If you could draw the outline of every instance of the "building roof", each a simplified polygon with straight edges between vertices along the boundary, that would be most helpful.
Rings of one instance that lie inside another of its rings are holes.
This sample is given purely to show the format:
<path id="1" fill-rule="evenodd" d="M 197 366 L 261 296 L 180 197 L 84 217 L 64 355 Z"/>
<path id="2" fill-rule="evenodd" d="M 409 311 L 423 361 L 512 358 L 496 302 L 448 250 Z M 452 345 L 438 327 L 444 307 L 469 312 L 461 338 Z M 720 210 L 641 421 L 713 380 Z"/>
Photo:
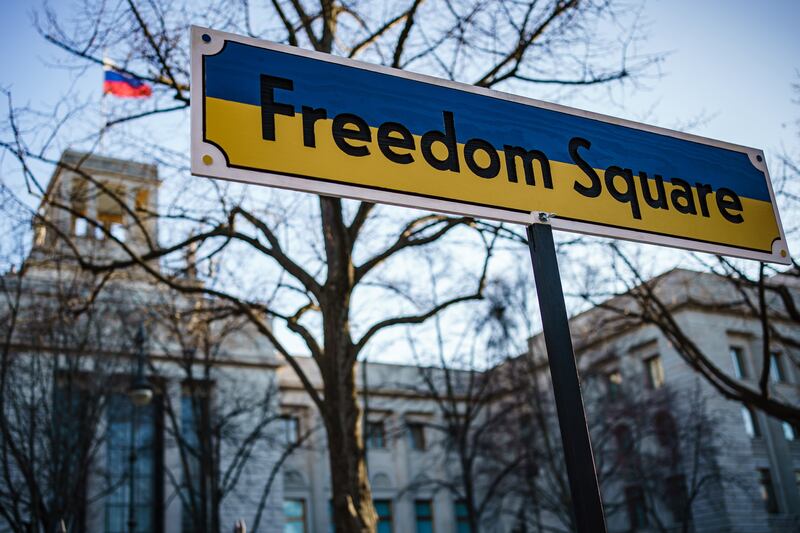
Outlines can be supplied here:
<path id="1" fill-rule="evenodd" d="M 748 298 L 751 302 L 756 301 L 756 289 L 747 283 L 738 286 L 730 278 L 714 273 L 697 271 L 676 267 L 622 293 L 599 302 L 592 307 L 570 318 L 570 327 L 575 351 L 644 325 L 639 315 L 641 308 L 636 296 L 650 291 L 671 311 L 691 308 L 722 313 L 731 313 L 739 315 L 751 314 L 752 310 L 746 303 Z M 800 277 L 791 270 L 767 279 L 766 286 L 775 287 L 783 285 L 793 293 L 800 292 Z M 767 293 L 767 303 L 775 319 L 786 319 L 787 313 L 781 298 L 776 293 Z M 534 345 L 544 342 L 541 331 L 529 341 Z"/>

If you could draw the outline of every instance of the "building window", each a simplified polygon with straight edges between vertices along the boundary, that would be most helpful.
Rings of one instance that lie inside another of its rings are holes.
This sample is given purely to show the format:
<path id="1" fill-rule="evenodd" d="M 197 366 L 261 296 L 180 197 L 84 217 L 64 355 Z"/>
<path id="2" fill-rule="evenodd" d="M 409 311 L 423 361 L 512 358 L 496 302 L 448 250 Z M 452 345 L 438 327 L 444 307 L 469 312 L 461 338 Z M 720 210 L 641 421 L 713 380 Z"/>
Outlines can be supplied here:
<path id="1" fill-rule="evenodd" d="M 393 529 L 392 526 L 393 522 L 392 515 L 392 506 L 390 500 L 374 500 L 373 502 L 378 518 L 378 522 L 377 533 L 391 533 Z"/>
<path id="2" fill-rule="evenodd" d="M 107 409 L 108 424 L 106 440 L 107 446 L 106 467 L 112 488 L 105 501 L 105 533 L 128 533 L 130 529 L 128 523 L 132 500 L 136 532 L 146 533 L 161 530 L 154 512 L 158 499 L 156 495 L 157 478 L 156 460 L 160 452 L 160 440 L 156 438 L 156 411 L 154 402 L 144 406 L 134 407 L 128 396 L 124 394 L 115 394 L 109 398 Z M 132 473 L 134 491 L 132 499 L 130 489 Z"/>
<path id="3" fill-rule="evenodd" d="M 781 353 L 777 352 L 772 352 L 770 355 L 770 381 L 774 383 L 786 383 L 787 381 Z"/>
<path id="4" fill-rule="evenodd" d="M 415 500 L 415 507 L 416 531 L 418 533 L 433 533 L 433 509 L 431 500 Z"/>
<path id="5" fill-rule="evenodd" d="M 459 500 L 455 502 L 456 529 L 457 533 L 471 533 L 471 529 L 469 519 L 469 515 L 467 506 L 465 500 Z"/>
<path id="6" fill-rule="evenodd" d="M 612 401 L 619 399 L 621 393 L 622 379 L 622 373 L 618 370 L 610 372 L 606 375 L 606 387 L 607 391 L 608 399 Z"/>
<path id="7" fill-rule="evenodd" d="M 149 190 L 145 188 L 140 188 L 135 191 L 135 207 L 136 211 L 145 211 L 149 209 Z"/>
<path id="8" fill-rule="evenodd" d="M 749 407 L 742 405 L 741 411 L 746 433 L 751 438 L 756 438 L 761 437 L 761 430 L 754 412 Z"/>
<path id="9" fill-rule="evenodd" d="M 300 421 L 298 416 L 290 415 L 286 415 L 282 417 L 286 442 L 289 445 L 298 443 L 300 439 Z"/>
<path id="10" fill-rule="evenodd" d="M 613 431 L 616 443 L 617 461 L 624 464 L 630 457 L 631 452 L 633 451 L 634 445 L 630 429 L 625 424 L 621 424 L 616 426 Z"/>
<path id="11" fill-rule="evenodd" d="M 63 481 L 55 491 L 48 490 L 48 502 L 53 509 L 68 505 L 71 500 L 77 511 L 74 516 L 76 530 L 82 530 L 86 518 L 85 513 L 87 509 L 87 465 L 83 462 L 87 455 L 87 445 L 95 440 L 96 428 L 92 412 L 104 399 L 93 391 L 84 388 L 84 382 L 81 376 L 68 371 L 64 373 L 58 372 L 53 392 L 52 403 L 48 408 L 58 406 L 50 414 L 53 434 L 49 434 L 52 448 L 48 467 L 60 470 Z"/>
<path id="12" fill-rule="evenodd" d="M 784 436 L 787 441 L 796 441 L 798 437 L 798 432 L 796 426 L 788 422 L 784 421 L 782 423 L 782 428 Z"/>
<path id="13" fill-rule="evenodd" d="M 729 347 L 730 355 L 734 370 L 734 374 L 737 379 L 744 379 L 748 378 L 748 373 L 743 351 L 742 347 L 733 346 Z"/>
<path id="14" fill-rule="evenodd" d="M 678 438 L 678 430 L 674 419 L 669 412 L 662 410 L 656 413 L 653 420 L 656 438 L 661 446 L 666 448 L 670 448 L 674 446 Z"/>
<path id="15" fill-rule="evenodd" d="M 216 459 L 216 455 L 213 451 L 210 405 L 210 391 L 207 384 L 200 382 L 193 382 L 185 385 L 181 403 L 181 451 L 185 457 L 185 469 L 182 484 L 182 532 L 191 533 L 199 529 L 195 524 L 211 523 L 213 482 L 213 476 L 211 470 Z"/>
<path id="16" fill-rule="evenodd" d="M 96 231 L 96 238 L 101 239 L 106 238 L 106 233 L 109 233 L 116 238 L 124 241 L 125 236 L 124 217 L 124 210 L 122 205 L 126 199 L 126 191 L 124 186 L 120 185 L 112 185 L 105 183 L 105 189 L 100 189 L 97 199 L 97 221 L 105 231 Z"/>
<path id="17" fill-rule="evenodd" d="M 88 187 L 86 181 L 73 179 L 72 184 L 70 199 L 73 212 L 71 220 L 71 226 L 72 232 L 75 236 L 84 237 L 88 235 L 88 226 L 86 218 L 88 209 Z"/>
<path id="18" fill-rule="evenodd" d="M 690 522 L 691 516 L 691 509 L 689 505 L 689 498 L 686 486 L 686 478 L 683 474 L 670 477 L 666 479 L 666 503 L 675 522 L 679 524 Z"/>
<path id="19" fill-rule="evenodd" d="M 644 360 L 647 387 L 652 390 L 662 387 L 664 383 L 664 372 L 660 356 L 656 355 Z"/>
<path id="20" fill-rule="evenodd" d="M 413 423 L 407 423 L 408 429 L 411 449 L 422 451 L 426 449 L 425 430 L 424 424 L 415 422 Z"/>
<path id="21" fill-rule="evenodd" d="M 630 529 L 633 531 L 648 527 L 648 521 L 643 491 L 639 486 L 625 487 L 625 494 L 626 504 Z"/>
<path id="22" fill-rule="evenodd" d="M 377 449 L 380 448 L 385 448 L 385 430 L 383 421 L 368 421 L 366 424 L 366 434 L 365 439 L 367 448 Z"/>
<path id="23" fill-rule="evenodd" d="M 771 474 L 769 469 L 759 469 L 759 474 L 760 496 L 764 504 L 766 511 L 770 514 L 777 514 L 779 511 L 778 505 L 771 478 Z"/>
<path id="24" fill-rule="evenodd" d="M 285 499 L 283 503 L 284 527 L 284 533 L 306 533 L 306 514 L 305 501 L 301 499 Z"/>

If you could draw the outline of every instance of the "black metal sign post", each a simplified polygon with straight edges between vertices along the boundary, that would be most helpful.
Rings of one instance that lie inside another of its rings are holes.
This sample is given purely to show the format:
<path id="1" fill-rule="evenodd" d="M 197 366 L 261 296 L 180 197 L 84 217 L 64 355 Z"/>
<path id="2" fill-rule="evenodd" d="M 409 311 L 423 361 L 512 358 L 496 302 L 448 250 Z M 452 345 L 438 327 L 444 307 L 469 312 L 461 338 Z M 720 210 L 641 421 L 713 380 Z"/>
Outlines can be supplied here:
<path id="1" fill-rule="evenodd" d="M 547 224 L 536 223 L 527 227 L 527 232 L 552 382 L 553 386 L 576 525 L 578 533 L 606 533 L 606 527 L 600 492 L 582 398 L 581 388 L 568 325 L 568 321 L 551 226 Z"/>

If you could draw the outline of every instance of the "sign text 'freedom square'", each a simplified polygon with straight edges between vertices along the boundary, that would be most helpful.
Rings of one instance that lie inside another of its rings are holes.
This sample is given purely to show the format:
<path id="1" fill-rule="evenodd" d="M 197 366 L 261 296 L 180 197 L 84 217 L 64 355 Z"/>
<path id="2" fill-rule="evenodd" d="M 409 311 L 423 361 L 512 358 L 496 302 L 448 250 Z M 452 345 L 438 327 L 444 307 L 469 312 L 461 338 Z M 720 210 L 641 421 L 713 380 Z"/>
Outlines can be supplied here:
<path id="1" fill-rule="evenodd" d="M 789 255 L 762 151 L 747 148 L 448 81 L 201 28 L 192 27 L 192 103 L 192 134 L 192 172 L 196 174 L 344 197 L 527 224 L 536 223 L 538 213 L 547 213 L 554 228 L 788 264 Z"/>

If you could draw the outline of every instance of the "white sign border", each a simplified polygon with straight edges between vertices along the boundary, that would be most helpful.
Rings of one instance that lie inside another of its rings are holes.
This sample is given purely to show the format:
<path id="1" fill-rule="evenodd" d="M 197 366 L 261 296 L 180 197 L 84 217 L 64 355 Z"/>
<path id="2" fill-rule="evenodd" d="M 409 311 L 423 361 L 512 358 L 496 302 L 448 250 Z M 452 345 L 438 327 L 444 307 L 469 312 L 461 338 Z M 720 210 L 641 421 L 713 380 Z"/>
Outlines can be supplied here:
<path id="1" fill-rule="evenodd" d="M 219 52 L 228 40 L 262 48 L 441 86 L 609 123 L 730 150 L 746 153 L 754 166 L 764 173 L 780 235 L 774 242 L 771 253 L 630 229 L 558 218 L 558 213 L 545 213 L 546 222 L 556 229 L 610 238 L 617 238 L 631 241 L 789 265 L 791 260 L 763 151 L 756 149 L 600 114 L 475 86 L 303 49 L 193 25 L 190 29 L 191 53 L 191 173 L 195 175 L 359 200 L 522 224 L 542 223 L 539 212 L 526 213 L 416 195 L 332 182 L 316 179 L 229 167 L 226 163 L 227 157 L 214 145 L 203 140 L 203 102 L 202 58 Z M 209 42 L 203 41 L 203 35 L 211 36 Z M 202 160 L 207 156 L 211 157 L 210 164 Z"/>

